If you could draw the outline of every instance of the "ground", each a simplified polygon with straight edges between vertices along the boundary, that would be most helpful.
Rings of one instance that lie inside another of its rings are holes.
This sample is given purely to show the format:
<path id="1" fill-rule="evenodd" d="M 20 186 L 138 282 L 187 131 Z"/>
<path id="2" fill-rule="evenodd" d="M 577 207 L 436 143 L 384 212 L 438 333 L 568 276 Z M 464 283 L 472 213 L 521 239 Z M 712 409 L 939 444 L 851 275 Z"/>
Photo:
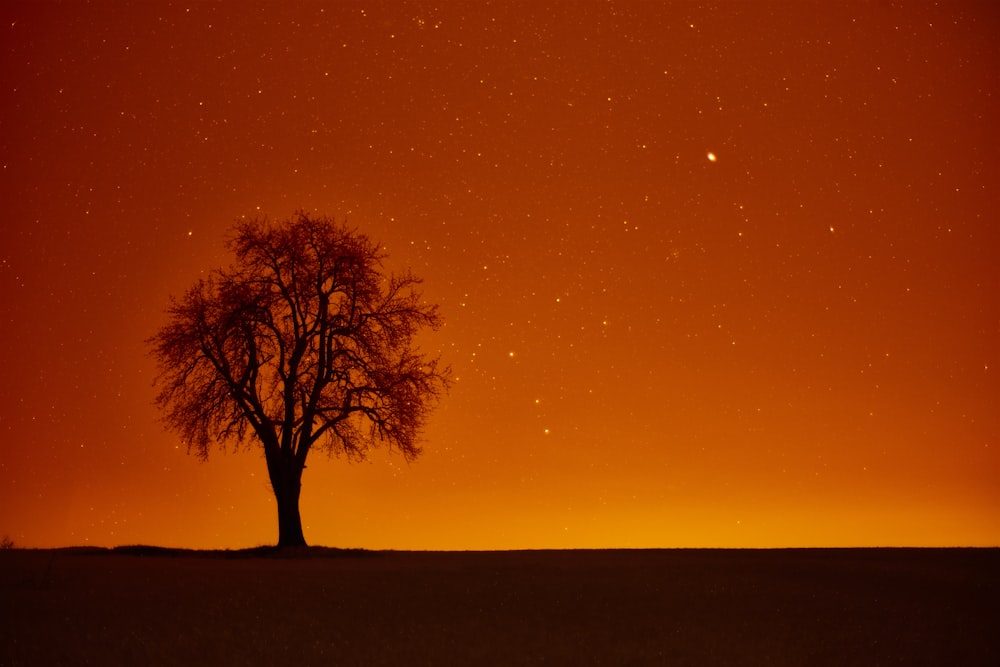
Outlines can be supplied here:
<path id="1" fill-rule="evenodd" d="M 1000 549 L 672 550 L 473 552 L 376 552 L 311 549 L 293 551 L 189 552 L 145 547 L 113 550 L 10 550 L 0 552 L 0 665 L 332 665 L 518 665 L 529 664 L 738 665 L 1000 664 Z"/>

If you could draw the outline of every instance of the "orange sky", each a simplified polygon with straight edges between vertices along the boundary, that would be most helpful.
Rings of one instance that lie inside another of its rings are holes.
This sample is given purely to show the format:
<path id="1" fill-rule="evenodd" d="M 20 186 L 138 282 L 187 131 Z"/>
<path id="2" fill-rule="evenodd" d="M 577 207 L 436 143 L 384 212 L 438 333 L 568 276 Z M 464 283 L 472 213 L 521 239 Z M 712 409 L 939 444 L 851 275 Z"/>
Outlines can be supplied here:
<path id="1" fill-rule="evenodd" d="M 424 455 L 413 464 L 382 455 L 361 465 L 313 454 L 303 481 L 302 512 L 307 541 L 343 547 L 446 549 L 565 547 L 1000 545 L 1000 419 L 997 415 L 1000 318 L 1000 135 L 998 14 L 989 3 L 724 3 L 580 2 L 559 3 L 264 3 L 4 3 L 0 256 L 0 435 L 0 531 L 22 546 L 149 544 L 194 547 L 248 547 L 276 540 L 275 506 L 260 453 L 218 453 L 203 465 L 157 422 L 144 339 L 157 330 L 168 298 L 227 260 L 221 241 L 238 215 L 290 216 L 298 208 L 347 219 L 387 246 L 393 267 L 412 266 L 448 324 L 423 342 L 452 365 L 457 382 L 427 428 Z"/>

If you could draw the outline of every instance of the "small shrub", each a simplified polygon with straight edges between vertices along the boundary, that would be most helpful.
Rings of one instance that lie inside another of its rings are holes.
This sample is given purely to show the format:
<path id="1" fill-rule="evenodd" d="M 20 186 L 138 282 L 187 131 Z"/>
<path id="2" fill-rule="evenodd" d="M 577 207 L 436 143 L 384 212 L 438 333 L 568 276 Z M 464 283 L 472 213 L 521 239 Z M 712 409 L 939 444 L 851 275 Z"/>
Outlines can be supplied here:
<path id="1" fill-rule="evenodd" d="M 9 536 L 5 534 L 0 541 L 0 549 L 5 550 L 10 550 L 15 548 L 15 544 L 13 540 Z"/>

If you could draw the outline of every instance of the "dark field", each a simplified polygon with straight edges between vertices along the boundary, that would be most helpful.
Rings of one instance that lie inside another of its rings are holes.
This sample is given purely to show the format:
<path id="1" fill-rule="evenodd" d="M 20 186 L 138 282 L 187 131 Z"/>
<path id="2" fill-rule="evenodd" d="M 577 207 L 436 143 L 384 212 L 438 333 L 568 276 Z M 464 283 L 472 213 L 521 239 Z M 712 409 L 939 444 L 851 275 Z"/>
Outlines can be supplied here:
<path id="1" fill-rule="evenodd" d="M 523 552 L 344 552 L 312 549 L 289 556 L 266 550 L 243 552 L 190 552 L 137 548 L 121 550 L 0 551 L 0 665 L 304 665 L 517 664 L 700 665 L 1000 665 L 1000 549 L 549 551 Z"/>

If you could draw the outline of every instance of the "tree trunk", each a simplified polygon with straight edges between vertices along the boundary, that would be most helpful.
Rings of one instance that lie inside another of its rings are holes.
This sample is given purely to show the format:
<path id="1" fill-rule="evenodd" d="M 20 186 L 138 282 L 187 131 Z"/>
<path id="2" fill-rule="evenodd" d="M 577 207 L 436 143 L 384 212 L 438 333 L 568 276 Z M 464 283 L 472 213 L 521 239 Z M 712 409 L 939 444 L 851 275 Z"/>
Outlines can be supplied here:
<path id="1" fill-rule="evenodd" d="M 271 480 L 277 504 L 279 533 L 278 542 L 278 547 L 289 547 L 306 546 L 302 528 L 299 506 L 302 468 L 293 461 L 280 457 L 278 464 L 273 466 L 269 465 Z"/>

